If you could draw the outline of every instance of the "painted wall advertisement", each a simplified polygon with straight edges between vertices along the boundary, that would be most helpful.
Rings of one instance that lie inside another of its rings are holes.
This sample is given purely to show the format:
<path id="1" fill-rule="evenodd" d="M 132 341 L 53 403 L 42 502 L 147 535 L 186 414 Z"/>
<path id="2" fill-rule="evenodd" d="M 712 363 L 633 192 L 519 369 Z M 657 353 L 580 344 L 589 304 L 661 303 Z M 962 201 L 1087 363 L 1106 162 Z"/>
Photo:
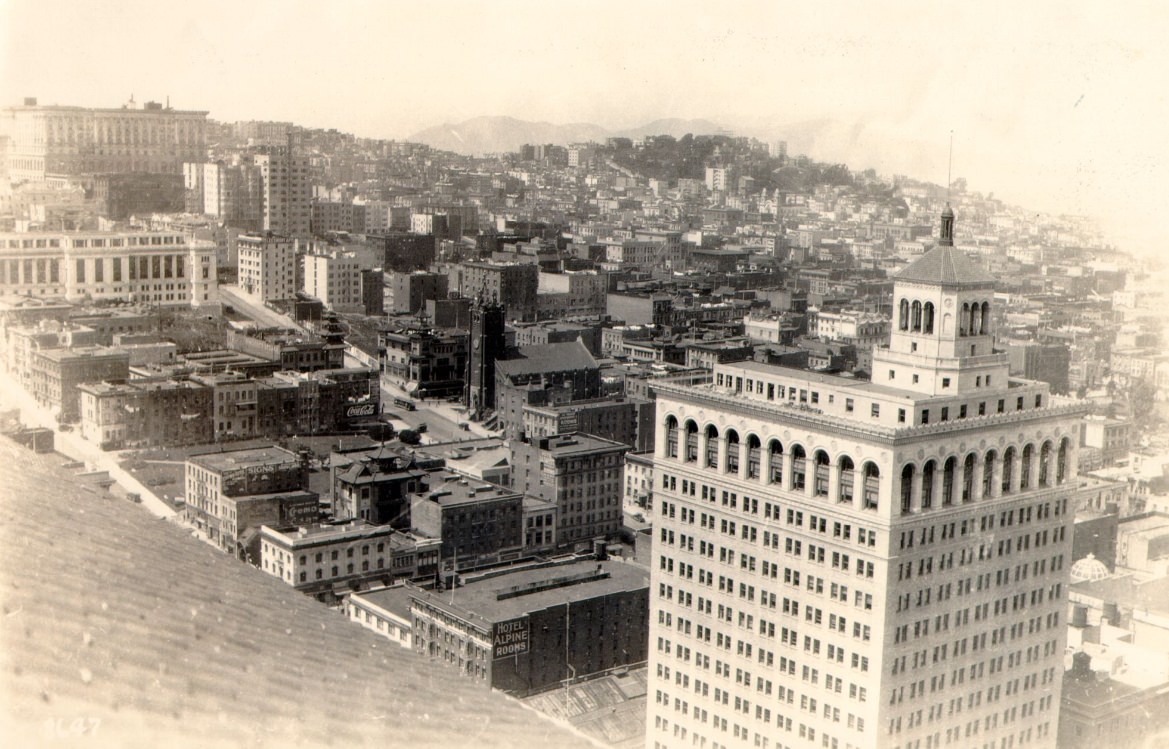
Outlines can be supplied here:
<path id="1" fill-rule="evenodd" d="M 527 616 L 496 623 L 493 627 L 493 660 L 527 653 L 529 649 L 529 620 Z"/>

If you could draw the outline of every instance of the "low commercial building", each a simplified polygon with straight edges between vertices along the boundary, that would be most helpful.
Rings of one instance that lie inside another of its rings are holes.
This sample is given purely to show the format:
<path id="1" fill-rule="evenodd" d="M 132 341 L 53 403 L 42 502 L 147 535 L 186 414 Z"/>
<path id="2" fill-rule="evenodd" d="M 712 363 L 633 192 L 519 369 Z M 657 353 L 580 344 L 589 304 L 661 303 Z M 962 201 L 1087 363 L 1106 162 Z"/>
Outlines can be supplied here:
<path id="1" fill-rule="evenodd" d="M 104 450 L 205 444 L 214 440 L 212 389 L 199 382 L 187 380 L 167 381 L 132 381 L 124 383 L 86 383 L 78 387 L 81 420 L 80 431 L 83 438 L 97 444 Z"/>
<path id="2" fill-rule="evenodd" d="M 594 271 L 566 271 L 562 273 L 539 273 L 537 291 L 537 319 L 559 319 L 576 316 L 597 316 L 606 314 L 608 275 Z"/>
<path id="3" fill-rule="evenodd" d="M 591 544 L 594 539 L 611 537 L 620 530 L 622 519 L 622 491 L 624 456 L 630 447 L 611 440 L 575 433 L 535 439 L 530 443 L 513 442 L 513 479 L 516 490 L 556 503 L 558 511 L 557 522 L 557 547 Z"/>
<path id="4" fill-rule="evenodd" d="M 437 661 L 486 686 L 521 697 L 605 671 L 640 663 L 647 659 L 648 603 L 648 573 L 640 567 L 623 563 L 589 560 L 554 565 L 542 564 L 468 580 L 454 592 L 412 589 L 412 635 L 415 652 Z"/>
<path id="5" fill-rule="evenodd" d="M 428 301 L 446 299 L 448 295 L 448 276 L 445 274 L 420 271 L 412 272 L 393 272 L 387 274 L 392 296 L 391 312 L 417 314 L 424 310 Z"/>
<path id="6" fill-rule="evenodd" d="M 411 527 L 423 535 L 441 539 L 441 549 L 444 569 L 460 570 L 519 558 L 524 546 L 523 523 L 523 497 L 520 493 L 445 470 L 430 472 L 425 478 L 425 488 L 410 498 Z"/>
<path id="7" fill-rule="evenodd" d="M 382 587 L 401 580 L 433 579 L 438 569 L 439 543 L 437 539 L 426 538 L 399 531 L 384 525 L 373 525 L 361 520 L 273 528 L 266 525 L 260 529 L 260 568 L 279 578 L 300 592 L 327 603 L 337 602 L 347 593 L 375 586 Z"/>
<path id="8" fill-rule="evenodd" d="M 345 611 L 349 619 L 383 636 L 405 649 L 412 650 L 411 589 L 403 585 L 387 587 L 352 593 L 345 598 Z"/>
<path id="9" fill-rule="evenodd" d="M 292 330 L 268 329 L 249 331 L 228 330 L 225 341 L 226 348 L 278 363 L 281 369 L 305 372 L 344 368 L 345 343 L 328 341 L 321 337 Z"/>
<path id="10" fill-rule="evenodd" d="M 307 465 L 301 456 L 282 448 L 273 446 L 191 456 L 186 462 L 184 515 L 186 519 L 220 548 L 243 559 L 259 560 L 258 532 L 261 525 L 280 527 L 315 524 L 320 518 L 318 495 L 305 489 L 308 482 Z"/>
<path id="11" fill-rule="evenodd" d="M 635 451 L 653 450 L 654 406 L 652 402 L 618 397 L 594 399 L 542 406 L 528 405 L 523 407 L 521 424 L 517 430 L 509 423 L 504 425 L 508 437 L 530 440 L 542 437 L 575 432 L 606 438 L 631 446 Z"/>
<path id="12" fill-rule="evenodd" d="M 125 381 L 129 374 L 129 353 L 119 349 L 99 347 L 85 347 L 70 349 L 61 348 L 34 351 L 30 353 L 28 387 L 37 402 L 55 412 L 59 421 L 76 421 L 80 416 L 79 385 L 107 381 Z"/>

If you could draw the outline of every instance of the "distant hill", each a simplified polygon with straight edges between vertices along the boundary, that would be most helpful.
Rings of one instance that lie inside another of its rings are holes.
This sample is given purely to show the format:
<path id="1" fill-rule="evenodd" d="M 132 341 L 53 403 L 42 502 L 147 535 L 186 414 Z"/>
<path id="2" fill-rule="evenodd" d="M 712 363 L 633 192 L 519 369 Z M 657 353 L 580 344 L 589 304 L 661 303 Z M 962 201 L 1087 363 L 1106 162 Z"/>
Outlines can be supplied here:
<path id="1" fill-rule="evenodd" d="M 518 151 L 525 143 L 563 145 L 590 141 L 603 142 L 609 136 L 638 138 L 648 135 L 670 135 L 679 138 L 687 133 L 710 134 L 720 131 L 719 125 L 703 120 L 661 119 L 642 126 L 621 131 L 611 131 L 590 123 L 555 124 L 546 122 L 529 122 L 505 116 L 485 116 L 475 118 L 456 124 L 445 124 L 423 130 L 409 137 L 408 141 L 423 143 L 437 149 L 471 155 Z"/>

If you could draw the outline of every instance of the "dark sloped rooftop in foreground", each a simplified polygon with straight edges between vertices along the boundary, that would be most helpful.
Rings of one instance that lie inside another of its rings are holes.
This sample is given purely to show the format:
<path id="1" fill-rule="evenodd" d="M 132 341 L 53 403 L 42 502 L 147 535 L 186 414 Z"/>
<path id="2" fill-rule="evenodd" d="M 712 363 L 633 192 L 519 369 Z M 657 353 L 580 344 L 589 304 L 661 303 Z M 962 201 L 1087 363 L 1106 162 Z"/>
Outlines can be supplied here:
<path id="1" fill-rule="evenodd" d="M 7 746 L 174 747 L 394 746 L 557 747 L 589 746 L 584 739 L 504 697 L 425 660 L 356 625 L 260 571 L 236 561 L 124 499 L 77 483 L 61 465 L 66 459 L 56 454 L 36 455 L 0 437 L 0 463 L 5 465 L 0 493 L 0 733 Z"/>

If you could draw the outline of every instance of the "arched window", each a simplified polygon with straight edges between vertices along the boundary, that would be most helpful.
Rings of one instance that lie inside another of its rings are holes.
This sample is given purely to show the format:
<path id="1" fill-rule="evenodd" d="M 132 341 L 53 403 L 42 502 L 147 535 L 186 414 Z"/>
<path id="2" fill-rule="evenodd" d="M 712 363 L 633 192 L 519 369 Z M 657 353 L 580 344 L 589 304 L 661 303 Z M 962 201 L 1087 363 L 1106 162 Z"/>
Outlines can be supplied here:
<path id="1" fill-rule="evenodd" d="M 963 303 L 962 310 L 959 320 L 959 336 L 965 337 L 968 333 L 969 309 L 969 303 Z"/>
<path id="2" fill-rule="evenodd" d="M 900 495 L 901 503 L 901 510 L 902 514 L 907 514 L 911 512 L 912 508 L 912 489 L 915 466 L 911 463 L 905 465 L 901 473 Z"/>
<path id="3" fill-rule="evenodd" d="M 932 506 L 934 487 L 934 481 L 936 470 L 936 462 L 931 459 L 925 463 L 922 470 L 921 499 L 920 505 L 922 509 L 930 509 Z"/>
<path id="4" fill-rule="evenodd" d="M 920 302 L 915 300 L 912 304 L 912 330 L 915 332 L 920 332 L 922 324 L 922 307 Z"/>
<path id="5" fill-rule="evenodd" d="M 899 309 L 899 330 L 907 330 L 909 326 L 909 303 L 907 299 L 903 298 L 900 302 Z"/>
<path id="6" fill-rule="evenodd" d="M 718 456 L 719 448 L 718 439 L 719 433 L 717 428 L 713 425 L 708 425 L 705 430 L 706 442 L 706 453 L 704 467 L 718 469 Z"/>
<path id="7" fill-rule="evenodd" d="M 880 472 L 878 466 L 872 462 L 866 462 L 863 467 L 863 509 L 874 510 L 878 508 L 879 504 L 879 494 Z"/>
<path id="8" fill-rule="evenodd" d="M 805 488 L 806 484 L 806 453 L 802 446 L 797 444 L 792 447 L 792 473 L 791 488 L 797 490 L 801 490 Z"/>
<path id="9" fill-rule="evenodd" d="M 667 417 L 665 425 L 666 429 L 667 453 L 667 457 L 673 458 L 677 458 L 678 454 L 678 422 L 676 417 L 672 415 Z"/>
<path id="10" fill-rule="evenodd" d="M 783 464 L 782 460 L 783 452 L 783 447 L 781 442 L 776 439 L 769 440 L 770 466 L 770 474 L 769 479 L 770 483 L 778 484 L 782 485 L 783 477 Z"/>
<path id="11" fill-rule="evenodd" d="M 698 427 L 694 421 L 688 420 L 685 425 L 686 437 L 686 443 L 685 462 L 697 462 L 698 458 Z"/>
<path id="12" fill-rule="evenodd" d="M 1069 440 L 1065 438 L 1061 440 L 1057 456 L 1057 471 L 1056 480 L 1057 484 L 1063 484 L 1067 479 L 1068 475 L 1067 470 L 1068 466 L 1069 446 Z"/>
<path id="13" fill-rule="evenodd" d="M 988 335 L 990 330 L 990 307 L 989 303 L 984 301 L 981 305 L 980 314 L 981 318 L 980 329 L 982 335 Z"/>
<path id="14" fill-rule="evenodd" d="M 1040 449 L 1039 464 L 1039 473 L 1038 484 L 1043 487 L 1050 486 L 1050 466 L 1052 449 L 1052 445 L 1050 441 L 1045 441 Z"/>
<path id="15" fill-rule="evenodd" d="M 981 317 L 979 304 L 976 302 L 971 305 L 969 328 L 971 335 L 981 335 Z"/>
<path id="16" fill-rule="evenodd" d="M 853 499 L 854 487 L 854 464 L 851 458 L 845 455 L 838 458 L 839 476 L 838 501 L 843 502 L 851 503 Z"/>
<path id="17" fill-rule="evenodd" d="M 1007 448 L 1004 452 L 1003 457 L 1002 468 L 1001 493 L 1006 494 L 1010 492 L 1013 479 L 1014 466 L 1016 459 L 1016 451 L 1013 446 Z"/>
<path id="18" fill-rule="evenodd" d="M 754 434 L 749 434 L 747 440 L 747 474 L 748 478 L 755 479 L 759 478 L 760 474 L 761 458 L 761 445 L 759 437 Z"/>
<path id="19" fill-rule="evenodd" d="M 994 464 L 997 457 L 995 450 L 989 450 L 984 457 L 984 462 L 982 484 L 982 494 L 985 499 L 990 499 L 992 496 L 992 491 Z"/>
<path id="20" fill-rule="evenodd" d="M 934 331 L 934 306 L 932 302 L 926 302 L 923 309 L 923 329 L 926 334 L 932 334 Z"/>
<path id="21" fill-rule="evenodd" d="M 1023 448 L 1022 455 L 1020 477 L 1020 489 L 1023 490 L 1030 488 L 1031 478 L 1031 464 L 1034 452 L 1034 448 L 1030 443 Z"/>
<path id="22" fill-rule="evenodd" d="M 814 454 L 815 473 L 814 480 L 814 496 L 828 496 L 828 490 L 830 467 L 830 461 L 826 452 L 822 450 L 817 450 Z"/>
<path id="23" fill-rule="evenodd" d="M 975 455 L 972 453 L 966 456 L 963 466 L 962 485 L 962 494 L 961 498 L 962 502 L 969 502 L 973 500 L 973 485 L 975 469 Z"/>
<path id="24" fill-rule="evenodd" d="M 953 492 L 957 461 L 954 456 L 947 458 L 943 466 L 942 487 L 942 507 L 951 506 L 953 499 Z"/>
<path id="25" fill-rule="evenodd" d="M 733 430 L 728 430 L 726 435 L 727 443 L 727 463 L 726 470 L 731 473 L 736 474 L 739 472 L 740 462 L 740 441 L 737 432 Z"/>

